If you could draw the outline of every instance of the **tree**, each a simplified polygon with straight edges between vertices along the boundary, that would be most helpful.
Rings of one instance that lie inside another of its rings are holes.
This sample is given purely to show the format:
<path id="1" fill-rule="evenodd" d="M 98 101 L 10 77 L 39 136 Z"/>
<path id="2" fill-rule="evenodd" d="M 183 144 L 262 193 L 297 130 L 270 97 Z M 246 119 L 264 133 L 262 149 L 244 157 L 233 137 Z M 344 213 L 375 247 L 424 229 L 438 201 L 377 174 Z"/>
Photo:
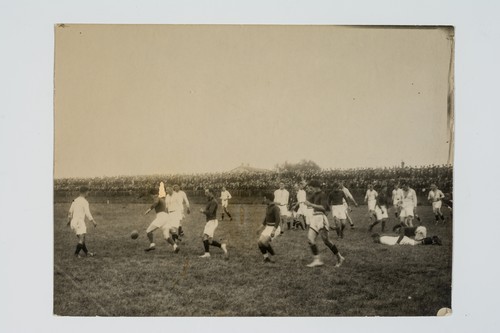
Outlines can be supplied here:
<path id="1" fill-rule="evenodd" d="M 275 166 L 276 170 L 281 172 L 284 171 L 296 172 L 317 171 L 321 171 L 321 167 L 318 164 L 311 160 L 302 159 L 300 162 L 296 163 L 291 163 L 287 161 L 281 164 L 278 164 Z"/>

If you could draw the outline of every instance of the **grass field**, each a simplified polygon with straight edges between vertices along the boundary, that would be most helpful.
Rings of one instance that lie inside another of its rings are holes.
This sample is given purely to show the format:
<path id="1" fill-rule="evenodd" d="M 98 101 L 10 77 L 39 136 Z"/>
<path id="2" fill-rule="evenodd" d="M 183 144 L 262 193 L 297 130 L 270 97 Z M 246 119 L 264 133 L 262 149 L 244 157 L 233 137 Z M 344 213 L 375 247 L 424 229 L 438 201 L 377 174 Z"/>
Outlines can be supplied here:
<path id="1" fill-rule="evenodd" d="M 317 243 L 326 266 L 313 268 L 305 267 L 312 259 L 305 231 L 288 231 L 273 242 L 276 253 L 274 264 L 264 264 L 256 243 L 258 238 L 256 231 L 264 218 L 265 205 L 231 205 L 234 221 L 220 221 L 215 237 L 227 239 L 230 256 L 228 261 L 224 260 L 221 249 L 211 248 L 212 259 L 197 258 L 204 252 L 201 237 L 205 223 L 203 214 L 197 213 L 201 205 L 193 205 L 191 214 L 186 216 L 183 225 L 186 234 L 178 254 L 173 253 L 158 231 L 155 235 L 156 251 L 146 253 L 142 250 L 149 245 L 144 230 L 154 218 L 154 212 L 147 216 L 142 215 L 149 205 L 143 204 L 93 204 L 90 197 L 92 214 L 99 225 L 95 229 L 88 224 L 87 245 L 89 250 L 97 253 L 96 257 L 75 259 L 73 254 L 77 239 L 65 222 L 69 203 L 56 203 L 54 209 L 54 314 L 69 316 L 423 316 L 434 316 L 441 307 L 451 307 L 452 229 L 451 223 L 435 225 L 430 206 L 419 207 L 419 214 L 430 235 L 440 235 L 444 246 L 388 246 L 372 243 L 370 236 L 365 206 L 356 207 L 351 214 L 358 228 L 346 231 L 345 239 L 337 240 L 334 232 L 329 233 L 347 260 L 341 268 L 335 268 L 336 259 L 321 241 Z M 134 228 L 140 231 L 139 239 L 133 241 L 129 234 Z M 389 228 L 395 223 L 394 219 L 388 222 Z M 374 231 L 380 232 L 379 224 Z"/>

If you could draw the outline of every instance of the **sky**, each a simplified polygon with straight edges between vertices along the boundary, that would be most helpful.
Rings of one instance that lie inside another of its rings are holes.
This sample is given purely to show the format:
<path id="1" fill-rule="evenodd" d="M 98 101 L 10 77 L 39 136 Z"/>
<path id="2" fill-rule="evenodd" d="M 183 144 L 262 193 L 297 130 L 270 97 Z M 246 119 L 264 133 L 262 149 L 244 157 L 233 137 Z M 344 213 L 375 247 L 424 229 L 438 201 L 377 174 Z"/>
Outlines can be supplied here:
<path id="1" fill-rule="evenodd" d="M 211 172 L 228 171 L 244 163 L 254 167 L 271 169 L 279 163 L 311 159 L 323 168 L 378 167 L 399 165 L 403 161 L 408 165 L 444 164 L 448 162 L 449 143 L 448 120 L 448 98 L 453 30 L 445 28 L 433 29 L 324 26 L 170 25 L 67 25 L 55 27 L 55 84 L 54 101 L 55 125 L 54 174 L 55 178 Z"/>

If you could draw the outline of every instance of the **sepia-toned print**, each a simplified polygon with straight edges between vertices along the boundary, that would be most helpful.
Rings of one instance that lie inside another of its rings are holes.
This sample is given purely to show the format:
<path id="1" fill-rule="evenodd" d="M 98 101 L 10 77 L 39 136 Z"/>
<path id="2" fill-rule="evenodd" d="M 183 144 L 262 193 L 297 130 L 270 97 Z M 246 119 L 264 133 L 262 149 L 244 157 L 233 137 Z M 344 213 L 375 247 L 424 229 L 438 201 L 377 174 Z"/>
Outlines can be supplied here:
<path id="1" fill-rule="evenodd" d="M 55 25 L 54 110 L 54 316 L 279 316 L 283 317 L 392 316 L 451 316 L 453 225 L 454 79 L 454 27 L 442 26 L 140 25 L 63 24 Z"/>

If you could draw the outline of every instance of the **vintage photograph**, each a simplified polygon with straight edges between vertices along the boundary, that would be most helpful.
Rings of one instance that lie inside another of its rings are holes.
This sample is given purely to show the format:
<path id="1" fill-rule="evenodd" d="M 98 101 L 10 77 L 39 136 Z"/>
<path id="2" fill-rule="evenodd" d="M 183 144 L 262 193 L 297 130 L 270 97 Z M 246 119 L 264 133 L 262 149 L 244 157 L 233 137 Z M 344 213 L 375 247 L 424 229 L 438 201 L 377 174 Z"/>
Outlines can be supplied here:
<path id="1" fill-rule="evenodd" d="M 215 317 L 295 317 L 446 316 L 452 313 L 454 107 L 454 27 L 446 26 L 231 25 L 131 25 L 59 23 L 54 26 L 54 221 L 53 314 L 58 316 Z"/>

